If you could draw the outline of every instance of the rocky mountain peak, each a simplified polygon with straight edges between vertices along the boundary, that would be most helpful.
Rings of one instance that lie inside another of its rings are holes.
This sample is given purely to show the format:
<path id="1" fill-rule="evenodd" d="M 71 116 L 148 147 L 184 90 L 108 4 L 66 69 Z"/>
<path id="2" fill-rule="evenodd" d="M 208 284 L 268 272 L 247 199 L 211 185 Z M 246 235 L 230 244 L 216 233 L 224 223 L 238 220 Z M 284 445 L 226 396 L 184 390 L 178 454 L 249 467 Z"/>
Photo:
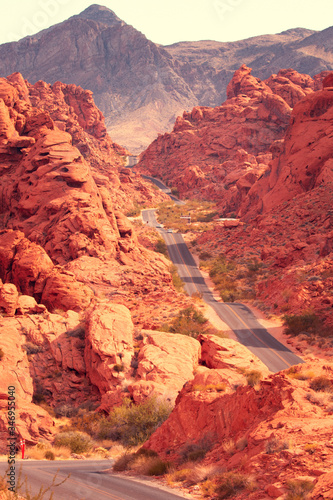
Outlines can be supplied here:
<path id="1" fill-rule="evenodd" d="M 78 15 L 73 17 L 77 18 L 78 17 L 82 19 L 88 19 L 103 23 L 109 26 L 113 26 L 117 24 L 125 24 L 112 10 L 106 7 L 97 4 L 93 4 L 86 9 Z"/>

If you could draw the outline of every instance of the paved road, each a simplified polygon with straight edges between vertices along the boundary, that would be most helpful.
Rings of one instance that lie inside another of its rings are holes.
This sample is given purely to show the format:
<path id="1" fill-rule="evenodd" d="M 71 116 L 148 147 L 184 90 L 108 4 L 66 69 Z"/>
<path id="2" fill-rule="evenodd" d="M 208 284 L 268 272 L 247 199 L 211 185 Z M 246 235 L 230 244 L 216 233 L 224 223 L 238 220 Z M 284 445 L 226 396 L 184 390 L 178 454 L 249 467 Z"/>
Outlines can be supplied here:
<path id="1" fill-rule="evenodd" d="M 166 242 L 171 260 L 177 267 L 179 275 L 185 284 L 185 289 L 190 296 L 194 293 L 199 293 L 207 304 L 212 307 L 221 319 L 232 329 L 240 343 L 244 345 L 259 358 L 263 361 L 272 372 L 283 370 L 293 365 L 303 362 L 302 359 L 293 353 L 284 345 L 275 339 L 257 320 L 249 308 L 243 304 L 237 303 L 223 303 L 216 301 L 211 291 L 206 284 L 204 279 L 180 233 L 169 233 L 163 229 L 158 230 Z M 157 225 L 154 210 L 146 210 L 142 212 L 143 220 L 151 226 L 156 227 Z"/>
<path id="2" fill-rule="evenodd" d="M 32 494 L 36 496 L 42 484 L 44 488 L 51 484 L 54 477 L 57 472 L 56 484 L 60 482 L 70 474 L 70 476 L 62 485 L 55 487 L 43 496 L 43 500 L 49 500 L 52 491 L 54 500 L 167 500 L 184 500 L 184 497 L 160 488 L 126 478 L 111 474 L 102 471 L 111 468 L 112 461 L 106 460 L 97 461 L 93 460 L 80 461 L 76 460 L 64 461 L 35 461 L 25 460 L 16 462 L 16 468 L 17 478 L 20 467 L 22 466 L 22 479 L 28 477 L 28 484 Z M 6 462 L 0 462 L 0 475 L 4 476 L 7 466 Z M 19 491 L 25 496 L 25 486 Z"/>
<path id="3" fill-rule="evenodd" d="M 150 176 L 142 175 L 143 178 L 150 181 L 158 187 L 165 193 L 178 205 L 185 205 L 185 202 L 180 200 L 172 194 L 171 189 L 167 186 L 159 179 Z"/>

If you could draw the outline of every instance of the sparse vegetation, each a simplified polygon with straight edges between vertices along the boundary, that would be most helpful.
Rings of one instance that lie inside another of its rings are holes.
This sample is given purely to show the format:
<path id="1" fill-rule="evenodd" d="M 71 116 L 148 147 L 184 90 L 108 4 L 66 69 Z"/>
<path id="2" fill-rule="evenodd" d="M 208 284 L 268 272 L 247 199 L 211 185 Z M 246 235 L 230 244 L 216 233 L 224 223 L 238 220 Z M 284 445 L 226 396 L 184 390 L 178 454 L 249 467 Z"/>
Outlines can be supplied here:
<path id="1" fill-rule="evenodd" d="M 314 487 L 314 483 L 308 480 L 302 480 L 304 479 L 299 480 L 290 480 L 286 483 L 289 490 L 285 500 L 306 500 L 310 498 L 310 494 Z"/>
<path id="2" fill-rule="evenodd" d="M 289 441 L 287 440 L 283 440 L 273 437 L 266 443 L 266 453 L 269 454 L 274 454 L 284 450 L 289 449 Z"/>
<path id="3" fill-rule="evenodd" d="M 168 258 L 169 257 L 166 243 L 165 242 L 161 237 L 159 237 L 155 245 L 155 251 L 162 254 L 166 257 Z"/>
<path id="4" fill-rule="evenodd" d="M 285 334 L 292 336 L 297 336 L 303 334 L 307 335 L 308 337 L 312 336 L 319 337 L 327 337 L 333 333 L 325 326 L 323 319 L 316 314 L 312 312 L 306 312 L 298 315 L 296 314 L 286 315 L 283 317 L 285 330 Z"/>
<path id="5" fill-rule="evenodd" d="M 121 406 L 115 408 L 109 416 L 102 419 L 99 423 L 99 430 L 97 435 L 99 439 L 109 439 L 118 440 L 126 446 L 134 446 L 145 442 L 150 436 L 166 419 L 169 415 L 172 409 L 169 402 L 161 401 L 155 398 L 151 398 L 139 405 L 134 404 L 127 398 Z"/>
<path id="6" fill-rule="evenodd" d="M 249 384 L 252 388 L 253 387 L 259 383 L 262 378 L 262 372 L 261 372 L 257 370 L 250 370 L 252 371 L 247 371 L 245 374 L 245 376 L 247 380 L 248 386 Z"/>
<path id="7" fill-rule="evenodd" d="M 140 474 L 151 476 L 158 476 L 166 474 L 171 466 L 170 462 L 163 461 L 154 451 L 150 450 L 141 449 L 134 453 L 126 453 L 124 454 L 116 460 L 113 466 L 113 470 L 119 472 L 129 470 L 133 470 Z"/>
<path id="8" fill-rule="evenodd" d="M 130 209 L 125 213 L 126 217 L 136 217 L 140 216 L 141 210 L 145 209 L 146 208 L 145 205 L 141 205 L 134 201 L 133 203 L 133 207 Z"/>
<path id="9" fill-rule="evenodd" d="M 173 284 L 176 290 L 181 293 L 184 293 L 184 283 L 179 276 L 177 269 L 177 268 L 173 263 L 170 267 L 170 273 L 172 277 Z"/>
<path id="10" fill-rule="evenodd" d="M 244 475 L 240 473 L 228 472 L 223 474 L 219 477 L 217 485 L 215 491 L 217 496 L 215 497 L 219 500 L 230 498 L 237 494 L 239 492 L 245 489 L 254 490 L 254 485 L 248 476 Z"/>
<path id="11" fill-rule="evenodd" d="M 25 350 L 28 355 L 36 354 L 41 352 L 43 351 L 43 347 L 35 344 L 31 342 L 26 342 L 26 343 L 22 345 L 22 349 Z"/>
<path id="12" fill-rule="evenodd" d="M 312 379 L 310 382 L 310 388 L 317 392 L 328 392 L 333 391 L 333 387 L 332 380 L 325 376 L 321 375 Z"/>
<path id="13" fill-rule="evenodd" d="M 67 432 L 63 432 L 56 435 L 54 441 L 54 446 L 64 446 L 70 448 L 71 452 L 74 453 L 79 454 L 87 452 L 91 450 L 94 443 L 89 435 L 79 431 L 69 431 Z"/>
<path id="14" fill-rule="evenodd" d="M 203 459 L 207 453 L 212 447 L 214 441 L 211 436 L 205 436 L 196 443 L 187 443 L 180 448 L 179 453 L 182 462 L 194 462 Z"/>
<path id="15" fill-rule="evenodd" d="M 214 333 L 213 329 L 209 327 L 209 323 L 206 317 L 192 305 L 180 311 L 177 315 L 170 323 L 162 325 L 161 330 L 172 333 L 177 333 L 189 336 L 195 338 L 200 334 L 210 333 Z"/>
<path id="16" fill-rule="evenodd" d="M 200 255 L 200 265 L 208 271 L 211 278 L 220 294 L 223 301 L 228 302 L 233 302 L 237 300 L 247 300 L 254 299 L 256 295 L 255 285 L 258 278 L 264 271 L 262 262 L 257 259 L 253 259 L 236 262 L 228 259 L 222 254 L 214 258 L 208 258 L 209 253 L 203 251 Z"/>

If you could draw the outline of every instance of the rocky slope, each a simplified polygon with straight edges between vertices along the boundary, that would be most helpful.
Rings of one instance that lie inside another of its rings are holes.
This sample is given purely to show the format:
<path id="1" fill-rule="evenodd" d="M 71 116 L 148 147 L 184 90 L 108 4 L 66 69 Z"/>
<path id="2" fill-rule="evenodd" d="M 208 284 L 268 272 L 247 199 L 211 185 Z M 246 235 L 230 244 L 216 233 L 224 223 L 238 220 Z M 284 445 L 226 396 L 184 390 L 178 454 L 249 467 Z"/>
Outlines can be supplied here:
<path id="1" fill-rule="evenodd" d="M 203 483 L 207 475 L 214 476 L 214 471 L 218 482 L 223 480 L 223 475 L 229 472 L 229 497 L 239 499 L 286 498 L 288 491 L 288 481 L 306 479 L 315 486 L 310 498 L 317 499 L 331 498 L 332 488 L 332 439 L 330 428 L 333 419 L 330 392 L 319 392 L 313 389 L 315 380 L 314 375 L 324 377 L 329 385 L 333 383 L 331 363 L 324 365 L 314 360 L 310 363 L 266 378 L 257 387 L 241 386 L 227 390 L 223 394 L 200 388 L 193 382 L 186 385 L 178 397 L 175 408 L 167 421 L 158 429 L 144 446 L 157 452 L 163 459 L 176 461 L 185 476 L 192 464 L 182 462 L 182 452 L 191 445 L 206 453 L 201 469 L 202 473 L 201 483 L 209 493 L 209 481 Z M 243 487 L 236 483 L 232 488 L 232 473 L 245 480 Z M 208 464 L 214 464 L 215 468 L 209 468 Z M 201 466 L 197 466 L 198 478 Z M 205 497 L 216 498 L 208 493 Z"/>
<path id="2" fill-rule="evenodd" d="M 100 111 L 95 106 L 90 93 L 72 85 L 57 83 L 53 86 L 40 82 L 33 86 L 24 80 L 20 74 L 13 74 L 7 79 L 0 79 L 0 173 L 1 177 L 0 258 L 0 344 L 1 406 L 4 410 L 7 403 L 7 386 L 16 386 L 18 402 L 17 411 L 18 433 L 29 442 L 51 437 L 53 425 L 49 415 L 33 403 L 39 402 L 56 407 L 79 405 L 89 400 L 102 403 L 105 411 L 123 398 L 125 375 L 133 383 L 131 362 L 134 355 L 135 334 L 132 314 L 137 327 L 154 328 L 178 308 L 186 306 L 190 301 L 175 291 L 169 271 L 169 263 L 162 255 L 146 249 L 139 244 L 134 227 L 119 209 L 127 199 L 127 208 L 131 206 L 128 198 L 158 201 L 160 195 L 132 174 L 127 176 L 122 166 L 124 151 L 108 137 Z M 1 416 L 0 429 L 2 437 L 6 434 L 6 411 Z M 183 376 L 177 384 L 173 384 L 174 399 L 183 384 Z M 125 368 L 119 373 L 113 367 L 121 362 Z M 138 380 L 146 378 L 142 367 Z M 195 355 L 191 367 L 195 366 Z"/>
<path id="3" fill-rule="evenodd" d="M 73 83 L 94 92 L 96 102 L 106 116 L 106 123 L 114 140 L 139 153 L 160 133 L 170 129 L 177 115 L 196 106 L 216 106 L 225 100 L 227 85 L 235 69 L 244 63 L 254 68 L 256 75 L 263 79 L 285 67 L 292 67 L 303 73 L 315 74 L 332 68 L 331 28 L 318 33 L 300 28 L 273 35 L 265 35 L 237 42 L 226 43 L 209 41 L 195 42 L 185 42 L 166 47 L 154 44 L 142 34 L 122 21 L 110 10 L 101 6 L 93 5 L 81 13 L 64 22 L 18 42 L 4 44 L 0 48 L 0 75 L 4 77 L 19 70 L 32 84 L 41 79 L 52 84 L 59 80 L 68 84 Z"/>
<path id="4" fill-rule="evenodd" d="M 231 212 L 237 212 L 242 201 L 256 180 L 266 172 L 268 166 L 280 143 L 275 142 L 283 139 L 289 123 L 292 109 L 298 101 L 319 87 L 326 73 L 318 75 L 313 79 L 308 75 L 302 75 L 291 69 L 282 70 L 265 81 L 260 80 L 251 75 L 251 69 L 243 65 L 234 75 L 227 88 L 228 99 L 220 106 L 215 108 L 195 107 L 190 113 L 184 112 L 183 116 L 178 118 L 172 132 L 159 136 L 140 157 L 137 169 L 161 178 L 177 190 L 183 196 L 217 201 L 221 215 L 226 215 Z"/>

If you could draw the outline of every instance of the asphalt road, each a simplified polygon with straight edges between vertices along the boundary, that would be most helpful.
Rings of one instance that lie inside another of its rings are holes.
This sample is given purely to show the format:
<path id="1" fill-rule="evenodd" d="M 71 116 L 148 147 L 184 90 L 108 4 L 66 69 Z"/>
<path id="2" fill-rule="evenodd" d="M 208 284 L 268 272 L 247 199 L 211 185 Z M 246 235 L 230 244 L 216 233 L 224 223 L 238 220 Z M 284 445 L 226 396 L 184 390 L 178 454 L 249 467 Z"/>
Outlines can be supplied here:
<path id="1" fill-rule="evenodd" d="M 82 461 L 78 460 L 60 461 L 43 461 L 17 460 L 16 465 L 17 478 L 21 468 L 21 481 L 26 477 L 32 495 L 37 495 L 41 486 L 45 488 L 51 485 L 53 478 L 57 473 L 56 484 L 65 479 L 70 472 L 70 477 L 61 485 L 54 487 L 43 496 L 43 500 L 49 500 L 52 492 L 54 500 L 169 500 L 184 500 L 184 497 L 170 492 L 166 489 L 158 488 L 142 482 L 136 481 L 103 471 L 111 468 L 112 460 L 88 460 Z M 8 466 L 6 462 L 0 462 L 0 473 L 3 477 Z M 20 491 L 24 497 L 26 490 L 24 484 Z"/>
<path id="2" fill-rule="evenodd" d="M 218 315 L 230 328 L 235 334 L 240 343 L 244 345 L 264 363 L 273 372 L 284 370 L 295 364 L 302 363 L 302 359 L 293 353 L 284 345 L 272 336 L 257 320 L 249 308 L 240 303 L 223 303 L 216 300 L 208 287 L 189 250 L 180 233 L 169 233 L 162 227 L 159 231 L 167 245 L 169 254 L 172 261 L 176 266 L 180 277 L 185 284 L 185 290 L 190 295 L 196 293 L 200 294 L 205 302 L 214 309 Z M 153 227 L 157 226 L 154 210 L 146 210 L 142 212 L 143 220 L 148 224 Z"/>
<path id="3" fill-rule="evenodd" d="M 150 176 L 142 175 L 143 178 L 150 181 L 157 186 L 161 190 L 165 193 L 178 205 L 183 205 L 186 203 L 185 202 L 180 200 L 172 194 L 171 189 L 167 186 L 159 179 Z"/>

